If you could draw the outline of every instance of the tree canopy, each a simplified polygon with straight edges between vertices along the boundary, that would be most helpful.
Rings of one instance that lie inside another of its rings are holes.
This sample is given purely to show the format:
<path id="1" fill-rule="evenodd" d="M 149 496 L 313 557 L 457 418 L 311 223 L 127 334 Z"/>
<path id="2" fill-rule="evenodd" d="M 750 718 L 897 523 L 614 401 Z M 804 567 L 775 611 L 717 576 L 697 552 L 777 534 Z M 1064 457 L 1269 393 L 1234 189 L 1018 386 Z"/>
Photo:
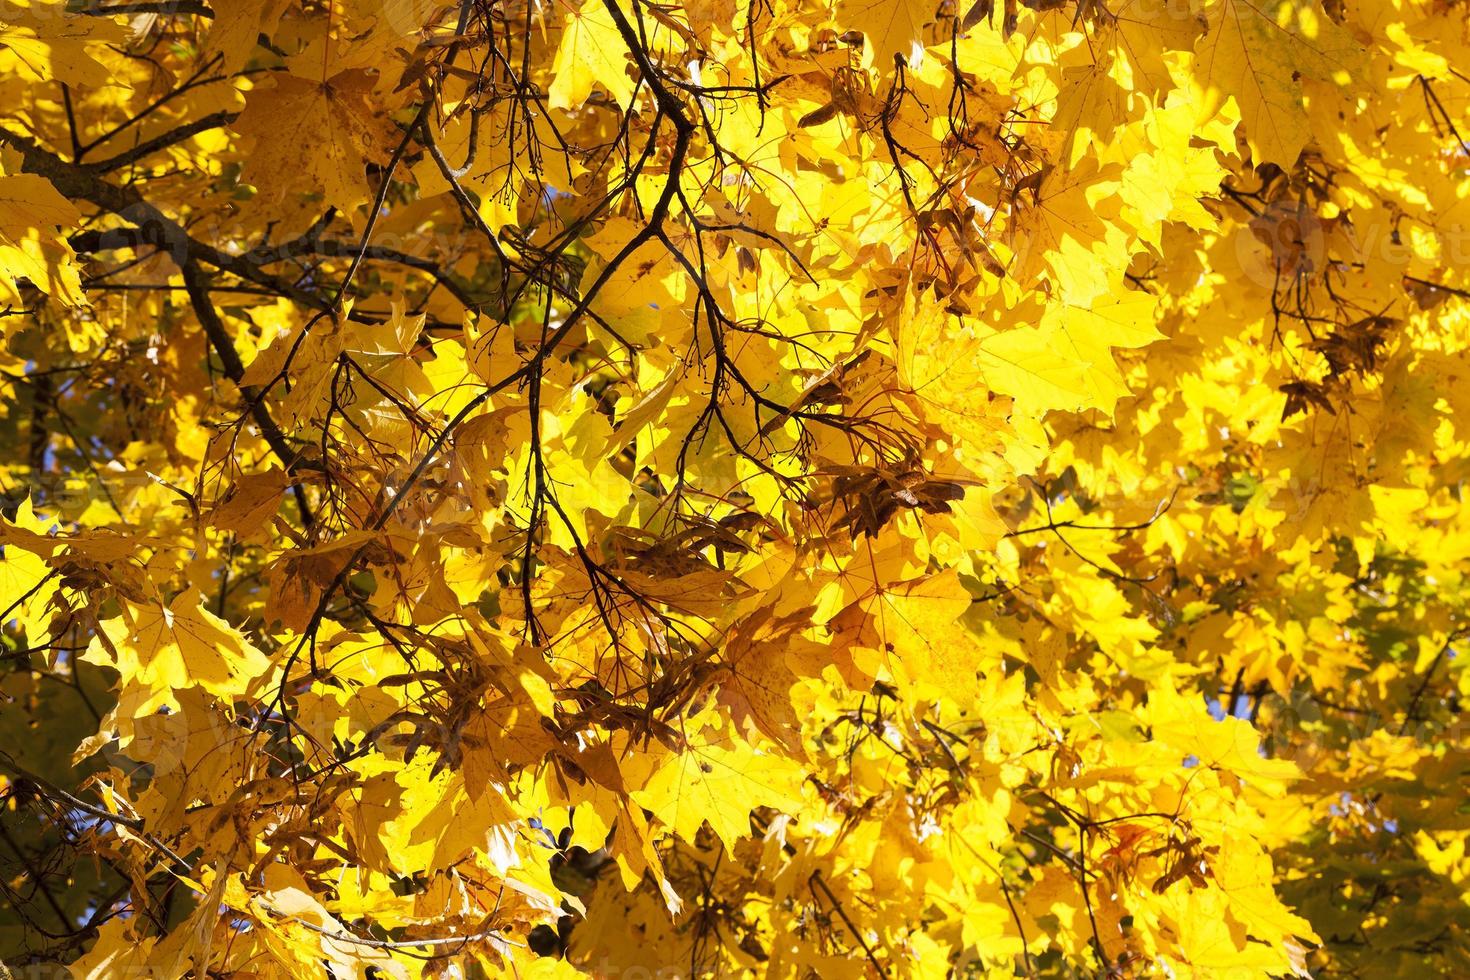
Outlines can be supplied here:
<path id="1" fill-rule="evenodd" d="M 1285 976 L 1470 976 L 1470 737 L 1462 721 L 1470 587 L 1470 8 L 1465 0 L 171 0 L 7 0 L 0 12 L 0 620 L 0 960 L 19 976 L 198 978 Z"/>

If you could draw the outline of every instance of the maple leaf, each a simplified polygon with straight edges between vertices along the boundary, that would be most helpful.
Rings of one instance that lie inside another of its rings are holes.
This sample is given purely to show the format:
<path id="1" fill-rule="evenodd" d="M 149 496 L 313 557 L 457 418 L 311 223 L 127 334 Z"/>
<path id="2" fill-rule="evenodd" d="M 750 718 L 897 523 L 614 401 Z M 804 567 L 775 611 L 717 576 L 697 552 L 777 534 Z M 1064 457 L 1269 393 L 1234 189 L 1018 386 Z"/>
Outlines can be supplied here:
<path id="1" fill-rule="evenodd" d="M 18 294 L 17 279 L 22 279 L 71 306 L 82 306 L 86 303 L 73 253 L 58 232 L 78 225 L 81 213 L 45 179 L 33 174 L 0 175 L 0 283 L 10 294 Z"/>
<path id="2" fill-rule="evenodd" d="M 796 766 L 788 760 L 757 749 L 742 739 L 717 733 L 700 733 L 683 751 L 657 763 L 646 779 L 634 779 L 639 788 L 631 793 L 633 799 L 687 841 L 696 840 L 699 829 L 706 821 L 728 849 L 748 833 L 750 809 L 757 807 L 789 808 L 799 803 L 801 776 Z"/>
<path id="3" fill-rule="evenodd" d="M 548 93 L 550 106 L 559 109 L 578 108 L 585 104 L 596 85 L 601 85 L 617 105 L 627 107 L 634 93 L 634 83 L 628 72 L 629 56 L 627 48 L 610 15 L 599 0 L 586 0 L 578 10 L 567 13 L 552 70 L 554 78 Z"/>
<path id="4" fill-rule="evenodd" d="M 169 604 L 125 605 L 122 617 L 107 622 L 95 645 L 84 655 L 90 662 L 117 668 L 127 684 L 142 688 L 151 703 L 170 703 L 176 690 L 196 685 L 213 694 L 228 697 L 244 693 L 250 684 L 263 678 L 270 665 L 269 659 L 228 624 L 203 607 L 201 593 L 191 589 L 180 593 Z"/>
<path id="5" fill-rule="evenodd" d="M 0 50 L 9 55 L 7 68 L 33 83 L 59 78 L 69 84 L 92 87 L 106 86 L 115 80 L 110 69 L 97 59 L 107 45 L 124 43 L 128 33 L 116 23 L 103 18 L 80 18 L 69 15 L 65 4 L 40 1 L 32 3 L 17 4 L 7 10 L 0 24 Z"/>
<path id="6" fill-rule="evenodd" d="M 320 81 L 279 72 L 271 76 L 269 85 L 250 92 L 245 108 L 232 125 L 238 133 L 255 141 L 244 178 L 256 181 L 263 198 L 277 204 L 285 197 L 286 187 L 268 179 L 270 174 L 293 173 L 303 177 L 302 190 L 321 192 L 327 204 L 348 208 L 368 198 L 372 192 L 367 176 L 367 165 L 385 162 L 395 143 L 396 130 L 373 98 L 374 78 L 366 71 L 352 68 Z"/>
<path id="7" fill-rule="evenodd" d="M 915 51 L 924 48 L 923 29 L 934 20 L 934 10 L 928 0 L 897 0 L 891 3 L 880 0 L 840 0 L 836 9 L 836 17 L 841 26 L 862 31 L 875 66 L 882 70 L 892 70 L 896 56 L 911 64 L 916 60 Z"/>
<path id="8" fill-rule="evenodd" d="M 1315 0 L 1268 0 L 1259 4 L 1248 0 L 1219 0 L 1205 9 L 1210 29 L 1197 43 L 1198 70 L 1207 105 L 1232 97 L 1238 105 L 1246 139 L 1257 162 L 1291 167 L 1310 138 L 1304 78 L 1338 86 L 1347 86 L 1360 76 L 1366 56 L 1359 42 L 1332 20 Z"/>
<path id="9" fill-rule="evenodd" d="M 211 25 L 206 40 L 206 52 L 220 56 L 223 66 L 232 71 L 243 67 L 256 47 L 259 38 L 272 36 L 289 5 L 288 0 L 241 0 L 241 2 L 220 5 L 220 9 L 214 11 Z"/>

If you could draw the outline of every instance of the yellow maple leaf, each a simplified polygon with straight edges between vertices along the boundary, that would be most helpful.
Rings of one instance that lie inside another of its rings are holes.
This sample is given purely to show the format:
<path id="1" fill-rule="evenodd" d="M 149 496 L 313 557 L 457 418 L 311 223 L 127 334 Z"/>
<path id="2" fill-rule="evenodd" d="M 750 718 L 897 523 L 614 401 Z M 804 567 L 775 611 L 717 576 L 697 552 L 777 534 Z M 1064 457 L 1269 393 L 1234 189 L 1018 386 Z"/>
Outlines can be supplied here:
<path id="1" fill-rule="evenodd" d="M 595 87 L 600 85 L 619 107 L 629 108 L 634 91 L 634 83 L 628 72 L 629 62 L 627 47 L 601 0 L 586 0 L 582 7 L 566 15 L 563 33 L 552 68 L 552 79 L 548 93 L 548 104 L 554 109 L 574 109 L 584 105 Z"/>
<path id="2" fill-rule="evenodd" d="M 76 86 L 101 87 L 115 81 L 111 71 L 94 57 L 107 45 L 126 44 L 127 31 L 118 24 L 103 17 L 88 16 L 75 11 L 70 4 L 42 2 L 8 4 L 0 18 L 0 71 L 13 72 L 30 82 L 48 82 L 56 78 Z"/>
<path id="3" fill-rule="evenodd" d="M 690 735 L 688 747 L 657 762 L 644 755 L 633 762 L 651 765 L 652 771 L 640 779 L 640 765 L 624 763 L 623 773 L 630 784 L 641 786 L 631 794 L 633 799 L 686 841 L 693 841 L 706 820 L 728 849 L 750 832 L 750 810 L 761 805 L 788 810 L 800 805 L 803 773 L 790 757 L 757 748 L 742 739 L 715 730 Z"/>
<path id="4" fill-rule="evenodd" d="M 1331 21 L 1316 0 L 1217 0 L 1206 9 L 1210 30 L 1196 43 L 1197 66 L 1204 102 L 1210 112 L 1227 98 L 1235 98 L 1254 161 L 1291 167 L 1310 138 L 1302 79 L 1306 78 L 1347 86 L 1362 70 L 1365 60 L 1363 47 L 1346 31 Z"/>
<path id="5" fill-rule="evenodd" d="M 844 27 L 862 31 L 872 56 L 874 66 L 881 71 L 892 70 L 895 56 L 902 56 L 907 64 L 916 63 L 915 48 L 923 49 L 923 28 L 934 19 L 934 5 L 928 0 L 841 0 L 837 7 L 837 20 Z"/>
<path id="6" fill-rule="evenodd" d="M 385 162 L 400 135 L 373 97 L 374 79 L 367 71 L 353 69 L 338 73 L 322 82 L 277 72 L 270 85 L 250 92 L 245 108 L 232 126 L 240 135 L 254 138 L 254 149 L 246 164 L 244 178 L 255 184 L 262 199 L 279 205 L 290 189 L 319 189 L 328 204 L 348 209 L 366 200 L 373 193 L 366 174 L 368 164 Z"/>
<path id="7" fill-rule="evenodd" d="M 16 279 L 25 279 L 37 288 L 71 306 L 84 306 L 86 302 L 72 250 L 58 231 L 78 225 L 82 217 L 75 205 L 64 197 L 43 177 L 33 174 L 0 175 L 0 287 L 18 296 Z"/>
<path id="8" fill-rule="evenodd" d="M 124 684 L 141 688 L 157 703 L 174 703 L 174 690 L 196 686 L 223 698 L 243 694 L 252 683 L 263 678 L 272 665 L 267 657 L 228 623 L 202 607 L 203 596 L 192 587 L 179 594 L 169 605 L 155 604 L 138 605 L 124 600 L 122 617 L 104 622 L 102 631 L 82 659 L 120 670 Z"/>

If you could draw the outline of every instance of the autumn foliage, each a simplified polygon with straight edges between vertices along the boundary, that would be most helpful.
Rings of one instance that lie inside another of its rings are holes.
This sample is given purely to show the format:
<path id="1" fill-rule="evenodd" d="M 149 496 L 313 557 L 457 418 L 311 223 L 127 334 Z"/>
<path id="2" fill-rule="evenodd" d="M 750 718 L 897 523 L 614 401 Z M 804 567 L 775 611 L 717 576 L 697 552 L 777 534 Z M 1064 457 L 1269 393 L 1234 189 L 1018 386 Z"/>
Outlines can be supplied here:
<path id="1" fill-rule="evenodd" d="M 0 8 L 0 620 L 0 959 L 15 976 L 111 978 L 1196 977 L 1470 975 L 1470 733 L 1463 722 L 1470 579 L 1470 9 L 1465 0 L 364 0 L 7 0 Z"/>

